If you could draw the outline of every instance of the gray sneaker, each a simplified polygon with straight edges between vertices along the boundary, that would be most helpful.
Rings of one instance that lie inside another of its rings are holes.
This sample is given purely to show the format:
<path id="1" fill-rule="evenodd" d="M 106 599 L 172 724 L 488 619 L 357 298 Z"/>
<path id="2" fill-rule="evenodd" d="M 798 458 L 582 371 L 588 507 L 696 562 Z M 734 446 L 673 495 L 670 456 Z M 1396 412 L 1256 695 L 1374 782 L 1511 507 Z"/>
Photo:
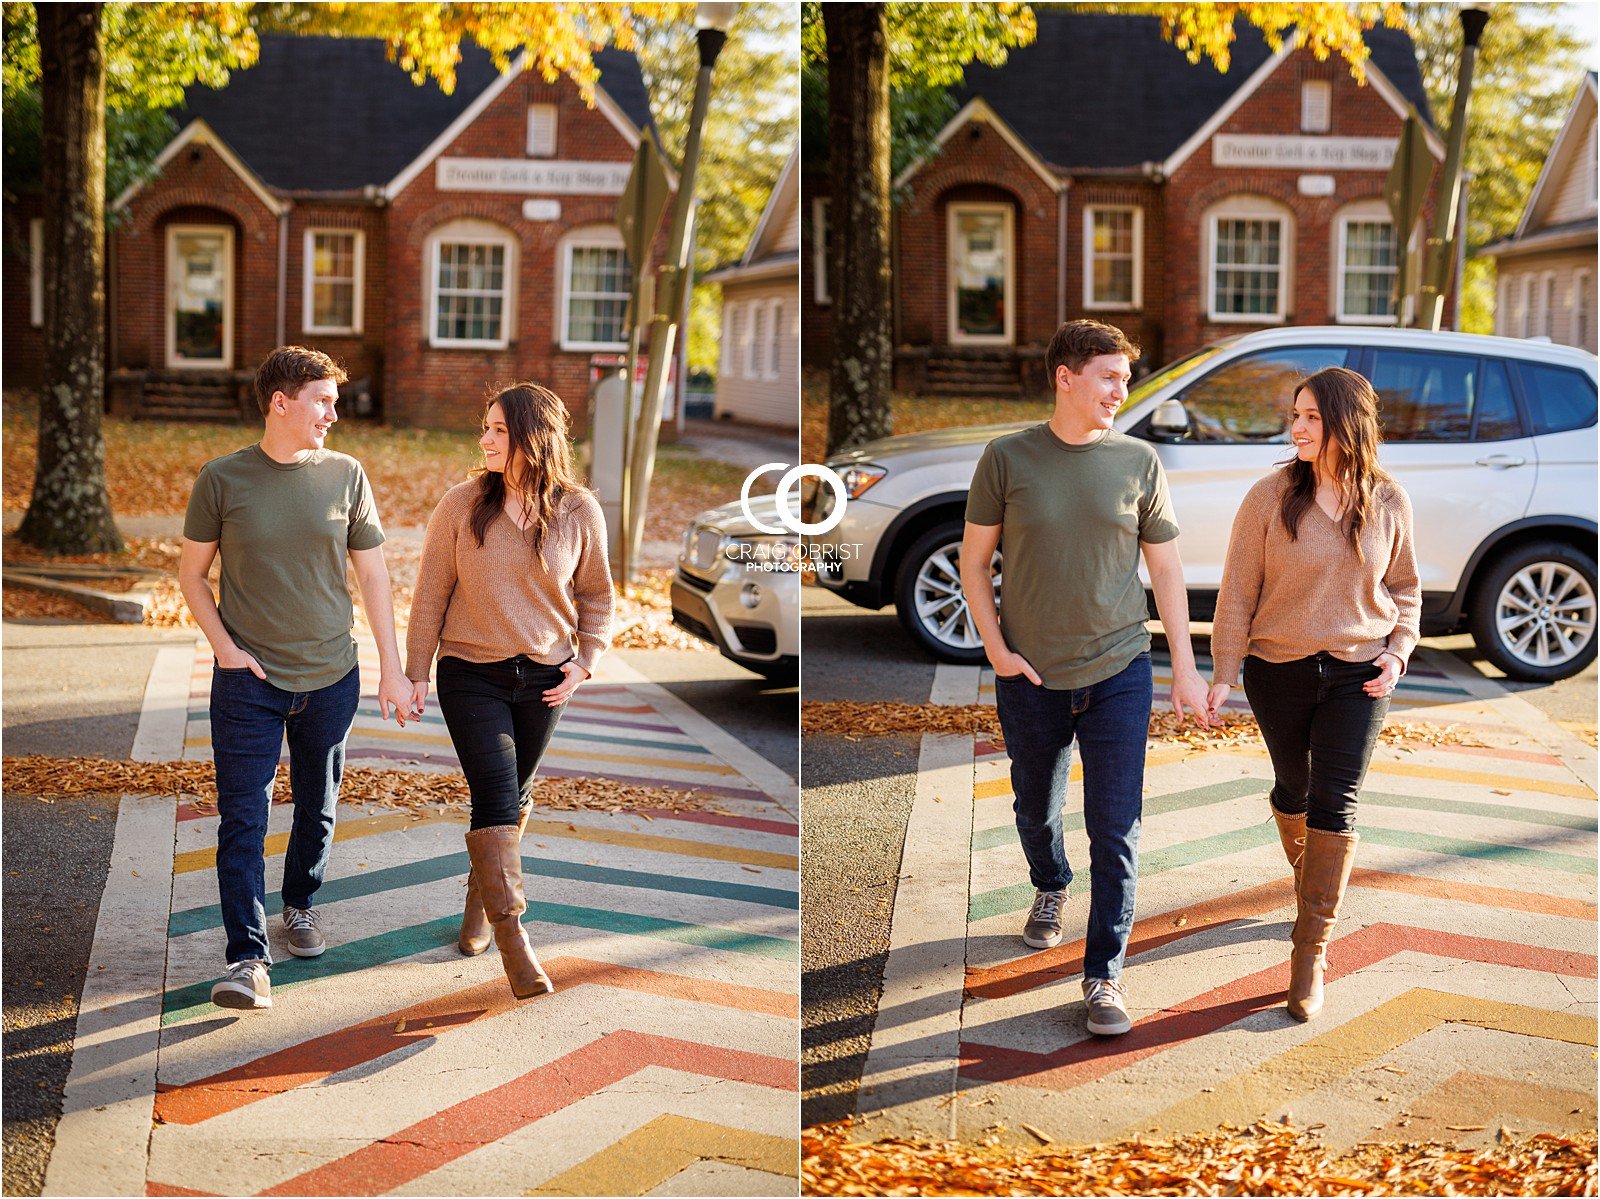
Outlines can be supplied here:
<path id="1" fill-rule="evenodd" d="M 1025 944 L 1035 949 L 1048 949 L 1061 943 L 1063 933 L 1061 911 L 1068 897 L 1067 889 L 1056 891 L 1041 891 L 1037 893 L 1022 934 Z"/>
<path id="2" fill-rule="evenodd" d="M 326 950 L 326 941 L 320 930 L 317 917 L 311 909 L 302 909 L 285 905 L 282 918 L 287 935 L 289 952 L 295 956 L 305 958 L 320 956 Z"/>
<path id="3" fill-rule="evenodd" d="M 257 959 L 248 959 L 230 965 L 225 976 L 214 985 L 211 992 L 211 1002 L 220 1007 L 238 1009 L 260 1009 L 272 1006 L 270 981 L 267 962 Z"/>
<path id="4" fill-rule="evenodd" d="M 1112 1036 L 1125 1034 L 1131 1030 L 1132 1022 L 1126 1007 L 1126 992 L 1121 980 L 1093 979 L 1085 978 L 1082 984 L 1088 1015 L 1087 1028 L 1090 1033 L 1102 1036 Z"/>

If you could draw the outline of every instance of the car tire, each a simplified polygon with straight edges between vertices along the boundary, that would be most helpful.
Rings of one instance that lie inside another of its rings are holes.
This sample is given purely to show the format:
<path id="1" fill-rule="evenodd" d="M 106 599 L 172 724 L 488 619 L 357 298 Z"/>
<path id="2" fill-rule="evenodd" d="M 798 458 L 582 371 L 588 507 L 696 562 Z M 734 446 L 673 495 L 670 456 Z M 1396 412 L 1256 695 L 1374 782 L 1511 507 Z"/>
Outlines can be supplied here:
<path id="1" fill-rule="evenodd" d="M 959 586 L 959 551 L 965 523 L 957 520 L 942 523 L 924 533 L 913 543 L 901 561 L 895 584 L 896 615 L 912 639 L 938 660 L 958 664 L 981 664 L 987 659 Z M 994 568 L 999 570 L 1000 554 L 995 553 Z"/>
<path id="2" fill-rule="evenodd" d="M 1552 682 L 1578 674 L 1596 659 L 1597 642 L 1596 564 L 1593 556 L 1570 545 L 1549 540 L 1521 545 L 1492 560 L 1476 582 L 1467 625 L 1480 652 L 1509 677 L 1518 681 Z"/>

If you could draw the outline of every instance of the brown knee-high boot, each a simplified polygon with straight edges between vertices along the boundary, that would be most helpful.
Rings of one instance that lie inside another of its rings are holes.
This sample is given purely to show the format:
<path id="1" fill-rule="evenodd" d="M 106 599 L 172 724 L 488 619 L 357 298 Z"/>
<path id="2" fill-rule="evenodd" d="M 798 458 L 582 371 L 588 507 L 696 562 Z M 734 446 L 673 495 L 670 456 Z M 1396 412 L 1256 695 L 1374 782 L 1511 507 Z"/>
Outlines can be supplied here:
<path id="1" fill-rule="evenodd" d="M 1282 813 L 1273 808 L 1272 813 L 1275 820 L 1283 849 L 1293 872 L 1296 893 L 1299 894 L 1303 855 L 1306 843 L 1306 813 L 1292 814 Z"/>
<path id="2" fill-rule="evenodd" d="M 492 929 L 485 913 L 474 872 L 469 872 L 462 923 L 458 938 L 458 947 L 461 953 L 468 956 L 476 956 L 486 951 L 492 939 Z M 531 806 L 522 808 L 517 829 L 519 841 L 525 829 L 531 812 Z"/>
<path id="3" fill-rule="evenodd" d="M 1306 831 L 1305 853 L 1302 861 L 1298 913 L 1292 936 L 1291 965 L 1287 1009 L 1296 1020 L 1306 1021 L 1316 1016 L 1323 1004 L 1323 980 L 1326 950 L 1351 873 L 1359 835 L 1353 832 L 1335 833 L 1312 828 Z"/>
<path id="4" fill-rule="evenodd" d="M 519 828 L 513 824 L 468 831 L 466 839 L 473 875 L 477 879 L 482 905 L 501 955 L 502 964 L 514 995 L 520 999 L 553 991 L 554 987 L 534 953 L 519 919 L 526 909 L 521 865 Z"/>

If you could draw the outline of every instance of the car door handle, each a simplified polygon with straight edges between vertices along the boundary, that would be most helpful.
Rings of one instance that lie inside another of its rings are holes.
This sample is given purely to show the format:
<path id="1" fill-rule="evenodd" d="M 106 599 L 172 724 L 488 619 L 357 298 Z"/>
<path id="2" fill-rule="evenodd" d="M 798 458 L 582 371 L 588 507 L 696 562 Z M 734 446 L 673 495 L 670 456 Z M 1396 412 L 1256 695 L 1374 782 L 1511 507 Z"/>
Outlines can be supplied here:
<path id="1" fill-rule="evenodd" d="M 1526 461 L 1523 457 L 1501 454 L 1497 454 L 1475 460 L 1477 465 L 1498 469 L 1506 469 L 1525 465 Z"/>

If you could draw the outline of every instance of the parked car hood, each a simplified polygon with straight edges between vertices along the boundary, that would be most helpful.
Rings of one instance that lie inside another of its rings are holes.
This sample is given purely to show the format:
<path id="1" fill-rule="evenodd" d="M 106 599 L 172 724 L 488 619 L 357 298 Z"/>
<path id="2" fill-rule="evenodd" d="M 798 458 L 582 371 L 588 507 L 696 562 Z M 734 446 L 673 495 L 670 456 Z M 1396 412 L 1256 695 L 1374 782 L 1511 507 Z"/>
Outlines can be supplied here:
<path id="1" fill-rule="evenodd" d="M 886 438 L 871 442 L 829 459 L 829 464 L 834 466 L 865 462 L 874 462 L 921 453 L 937 454 L 941 451 L 969 451 L 971 447 L 983 445 L 997 437 L 1028 428 L 1042 422 L 1032 420 L 1021 422 L 941 429 Z"/>
<path id="2" fill-rule="evenodd" d="M 694 523 L 701 526 L 716 528 L 722 532 L 738 536 L 760 535 L 762 531 L 757 528 L 747 519 L 740 501 L 734 501 L 700 513 L 694 519 Z M 779 525 L 779 515 L 776 495 L 756 496 L 752 495 L 749 502 L 751 515 L 769 525 L 775 527 Z M 792 502 L 797 506 L 799 501 L 796 497 Z"/>

